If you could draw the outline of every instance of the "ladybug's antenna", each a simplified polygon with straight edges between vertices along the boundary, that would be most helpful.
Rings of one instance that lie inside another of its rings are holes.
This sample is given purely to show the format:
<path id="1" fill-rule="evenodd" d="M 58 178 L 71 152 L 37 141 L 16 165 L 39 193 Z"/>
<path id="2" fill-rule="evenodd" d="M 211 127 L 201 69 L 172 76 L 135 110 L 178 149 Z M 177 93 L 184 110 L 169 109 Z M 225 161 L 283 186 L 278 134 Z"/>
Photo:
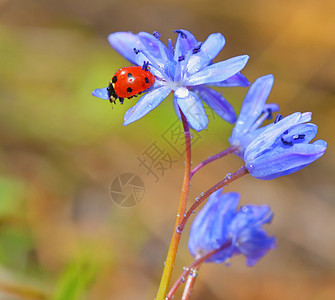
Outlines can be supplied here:
<path id="1" fill-rule="evenodd" d="M 149 65 L 149 61 L 144 61 L 142 68 L 144 71 L 149 71 L 148 67 Z"/>

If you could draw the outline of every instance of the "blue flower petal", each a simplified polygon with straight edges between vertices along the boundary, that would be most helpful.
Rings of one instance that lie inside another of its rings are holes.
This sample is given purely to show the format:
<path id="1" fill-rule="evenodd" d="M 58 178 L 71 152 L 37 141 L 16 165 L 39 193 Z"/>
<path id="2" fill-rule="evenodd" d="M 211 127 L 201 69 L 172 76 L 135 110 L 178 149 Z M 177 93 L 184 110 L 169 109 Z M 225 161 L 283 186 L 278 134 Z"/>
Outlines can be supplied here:
<path id="1" fill-rule="evenodd" d="M 256 121 L 262 113 L 264 105 L 270 93 L 274 80 L 273 75 L 267 75 L 259 78 L 252 84 L 243 102 L 239 116 L 233 131 L 233 136 L 241 136 L 247 133 L 251 127 Z"/>
<path id="2" fill-rule="evenodd" d="M 174 56 L 174 60 L 178 62 L 179 57 L 184 56 L 186 55 L 188 51 L 189 51 L 198 45 L 198 41 L 196 39 L 193 34 L 186 30 L 181 29 L 174 31 L 179 33 L 177 37 L 175 48 Z"/>
<path id="3" fill-rule="evenodd" d="M 92 93 L 93 96 L 97 97 L 102 99 L 109 100 L 109 98 L 107 88 L 102 88 L 100 89 L 95 89 Z"/>
<path id="4" fill-rule="evenodd" d="M 297 171 L 305 167 L 322 156 L 326 150 L 327 144 L 323 141 L 318 141 L 312 144 L 294 144 L 290 147 L 284 149 L 281 147 L 276 147 L 271 150 L 266 152 L 255 159 L 246 162 L 246 167 L 252 176 L 259 179 L 268 180 L 276 178 L 280 176 L 287 175 Z"/>
<path id="5" fill-rule="evenodd" d="M 230 123 L 234 123 L 236 120 L 236 114 L 232 105 L 218 92 L 217 91 L 207 87 L 203 86 L 198 86 L 194 88 L 194 89 L 201 99 L 209 105 L 213 111 L 223 119 Z"/>
<path id="6" fill-rule="evenodd" d="M 282 137 L 286 142 L 290 142 L 294 140 L 295 143 L 299 142 L 304 143 L 309 143 L 316 135 L 318 130 L 318 126 L 314 124 L 310 123 L 306 124 L 299 124 L 289 129 L 287 133 L 282 135 Z M 302 138 L 301 134 L 302 135 L 304 136 Z M 299 136 L 301 136 L 300 140 Z"/>
<path id="7" fill-rule="evenodd" d="M 211 61 L 215 58 L 225 45 L 225 40 L 222 34 L 218 33 L 215 33 L 210 35 L 207 39 L 202 45 L 199 52 L 192 55 L 189 59 L 187 63 L 186 69 L 188 74 L 193 74 L 197 72 L 203 68 L 205 66 L 209 65 Z"/>
<path id="8" fill-rule="evenodd" d="M 249 144 L 245 151 L 244 156 L 244 161 L 250 161 L 254 159 L 267 149 L 271 147 L 275 142 L 280 135 L 291 127 L 300 123 L 302 114 L 297 112 L 288 116 L 282 120 L 271 126 L 266 130 L 261 133 L 258 137 Z"/>
<path id="9" fill-rule="evenodd" d="M 236 140 L 232 139 L 235 138 L 232 136 L 228 139 L 230 144 L 239 148 L 236 152 L 233 152 L 237 155 L 242 159 L 244 159 L 244 152 L 245 150 L 252 141 L 254 140 L 264 131 L 270 126 L 272 126 L 272 124 L 269 124 L 269 125 L 262 127 L 252 131 L 245 135 L 243 135 Z"/>
<path id="10" fill-rule="evenodd" d="M 251 267 L 257 263 L 270 249 L 274 249 L 276 246 L 276 241 L 274 237 L 268 237 L 266 231 L 261 228 L 257 230 L 247 229 L 241 234 L 239 238 L 239 247 L 237 248 L 238 252 L 246 256 L 247 260 L 247 266 Z"/>
<path id="11" fill-rule="evenodd" d="M 274 112 L 278 112 L 280 109 L 279 105 L 274 103 L 266 103 L 263 108 L 263 112 L 262 110 L 263 113 L 269 110 L 273 113 Z"/>
<path id="12" fill-rule="evenodd" d="M 326 142 L 323 140 L 318 140 L 314 142 L 313 145 L 316 145 L 322 147 L 327 148 L 327 142 Z"/>
<path id="13" fill-rule="evenodd" d="M 214 86 L 225 87 L 248 87 L 250 84 L 246 77 L 241 73 L 240 72 L 236 74 L 223 81 L 215 83 L 210 84 Z"/>
<path id="14" fill-rule="evenodd" d="M 245 227 L 252 226 L 261 226 L 265 223 L 271 222 L 273 215 L 271 208 L 267 205 L 246 205 L 241 207 L 237 213 L 231 225 L 231 231 L 235 234 L 239 234 L 239 231 Z"/>
<path id="15" fill-rule="evenodd" d="M 257 205 L 247 205 L 240 208 L 240 209 L 236 214 L 230 226 L 233 238 L 233 241 L 236 246 L 234 250 L 234 254 L 242 254 L 246 256 L 248 266 L 252 266 L 271 249 L 275 248 L 275 239 L 271 237 L 268 237 L 265 231 L 262 227 L 265 223 L 270 223 L 273 217 L 273 214 L 269 206 L 265 205 L 255 206 Z"/>
<path id="16" fill-rule="evenodd" d="M 193 91 L 189 91 L 185 88 L 178 88 L 174 94 L 178 105 L 188 121 L 190 126 L 195 130 L 200 131 L 206 128 L 208 124 L 208 118 L 200 98 Z"/>
<path id="17" fill-rule="evenodd" d="M 168 86 L 164 86 L 162 87 L 161 87 L 151 91 L 140 98 L 136 105 L 129 109 L 126 113 L 124 117 L 124 121 L 123 125 L 127 125 L 141 118 L 153 109 L 157 107 L 169 94 L 171 92 L 171 88 L 167 87 Z"/>
<path id="18" fill-rule="evenodd" d="M 311 121 L 312 117 L 312 113 L 310 112 L 304 112 L 306 113 L 302 113 L 301 119 L 299 123 L 305 123 Z"/>
<path id="19" fill-rule="evenodd" d="M 151 34 L 144 32 L 140 32 L 139 31 L 138 36 L 142 42 L 143 45 L 145 45 L 145 51 L 147 51 L 150 55 L 154 57 L 160 61 L 160 64 L 164 65 L 164 60 L 165 62 L 168 58 L 167 54 L 168 50 L 166 46 L 162 43 L 160 39 L 155 37 L 153 34 Z"/>
<path id="20" fill-rule="evenodd" d="M 132 63 L 138 65 L 142 65 L 144 61 L 148 59 L 141 53 L 135 54 L 134 48 L 141 50 L 144 50 L 146 47 L 142 42 L 138 35 L 134 34 L 131 32 L 116 32 L 108 35 L 108 40 L 111 46 L 118 52 L 128 60 Z"/>
<path id="21" fill-rule="evenodd" d="M 246 54 L 241 56 L 235 57 L 221 62 L 210 65 L 206 67 L 200 71 L 196 73 L 191 75 L 184 81 L 185 85 L 193 86 L 195 85 L 208 84 L 222 81 L 227 79 L 243 69 L 247 62 L 249 57 Z"/>
<path id="22" fill-rule="evenodd" d="M 239 194 L 234 192 L 222 194 L 222 189 L 220 189 L 211 195 L 201 211 L 197 215 L 192 224 L 190 231 L 190 237 L 188 243 L 188 247 L 191 254 L 196 257 L 198 255 L 211 250 L 216 249 L 229 240 L 229 235 L 228 230 L 239 201 Z M 211 257 L 205 262 L 224 262 L 231 252 L 225 249 Z"/>
<path id="23" fill-rule="evenodd" d="M 181 120 L 181 117 L 179 108 L 178 104 L 177 99 L 175 96 L 173 99 L 173 103 L 174 109 L 176 113 L 179 120 Z"/>

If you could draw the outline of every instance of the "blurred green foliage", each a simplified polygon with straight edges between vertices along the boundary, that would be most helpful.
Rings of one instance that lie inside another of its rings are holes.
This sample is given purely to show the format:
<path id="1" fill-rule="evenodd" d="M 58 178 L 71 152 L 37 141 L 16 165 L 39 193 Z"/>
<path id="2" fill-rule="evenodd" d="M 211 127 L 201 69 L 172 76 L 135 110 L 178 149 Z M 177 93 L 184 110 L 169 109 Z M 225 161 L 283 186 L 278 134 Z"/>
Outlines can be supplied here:
<path id="1" fill-rule="evenodd" d="M 81 299 L 93 280 L 97 271 L 96 267 L 93 267 L 87 258 L 81 261 L 73 262 L 66 268 L 61 276 L 57 285 L 55 294 L 52 298 L 52 300 L 67 300 L 69 299 L 74 300 Z"/>

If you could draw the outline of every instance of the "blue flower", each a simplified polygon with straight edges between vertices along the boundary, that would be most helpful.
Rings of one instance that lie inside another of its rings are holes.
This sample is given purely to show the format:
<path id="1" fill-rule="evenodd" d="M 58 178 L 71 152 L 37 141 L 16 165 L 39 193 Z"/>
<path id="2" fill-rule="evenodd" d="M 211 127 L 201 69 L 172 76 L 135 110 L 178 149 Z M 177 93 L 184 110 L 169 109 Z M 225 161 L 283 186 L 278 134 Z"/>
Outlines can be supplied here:
<path id="1" fill-rule="evenodd" d="M 299 170 L 305 167 L 322 156 L 327 148 L 327 143 L 322 140 L 318 140 L 312 143 L 309 142 L 315 137 L 318 129 L 316 125 L 311 123 L 305 123 L 310 121 L 312 117 L 312 113 L 308 112 L 302 114 L 297 112 L 283 118 L 279 114 L 274 123 L 270 125 L 253 140 L 246 148 L 244 155 L 245 166 L 253 177 L 260 179 L 273 179 L 277 177 L 290 174 Z"/>
<path id="2" fill-rule="evenodd" d="M 266 223 L 270 223 L 272 219 L 273 215 L 270 208 L 266 205 L 257 206 L 253 205 L 243 206 L 236 212 L 239 200 L 239 194 L 232 192 L 222 194 L 222 188 L 211 195 L 201 211 L 197 215 L 192 224 L 189 237 L 188 246 L 190 253 L 196 258 L 213 250 L 221 249 L 205 261 L 210 262 L 220 263 L 224 262 L 233 255 L 243 254 L 247 259 L 247 265 L 252 266 L 271 249 L 275 248 L 275 238 L 267 236 L 266 231 L 261 227 Z"/>
<path id="3" fill-rule="evenodd" d="M 144 96 L 139 99 L 135 106 L 129 109 L 124 116 L 124 125 L 127 125 L 139 119 L 155 108 L 172 92 L 174 93 L 174 106 L 177 114 L 180 118 L 179 108 L 186 117 L 191 127 L 198 131 L 207 127 L 208 119 L 202 101 L 206 103 L 222 118 L 231 123 L 235 122 L 236 116 L 232 107 L 220 93 L 207 86 L 248 86 L 249 84 L 245 77 L 239 73 L 244 67 L 248 59 L 247 55 L 238 56 L 216 63 L 211 63 L 225 45 L 225 38 L 219 33 L 211 34 L 204 43 L 198 42 L 194 36 L 186 30 L 175 30 L 178 35 L 174 49 L 170 39 L 167 48 L 160 40 L 160 34 L 156 32 L 152 35 L 145 32 L 134 34 L 130 32 L 117 32 L 109 35 L 108 39 L 112 47 L 132 63 L 141 67 L 145 61 L 149 62 L 150 70 L 156 79 L 155 83 Z M 106 88 L 93 90 L 93 95 L 108 100 L 108 94 Z"/>
<path id="4" fill-rule="evenodd" d="M 266 119 L 271 119 L 273 112 L 279 111 L 279 106 L 276 104 L 266 104 L 266 101 L 269 95 L 274 82 L 274 78 L 272 74 L 266 75 L 259 78 L 251 85 L 247 94 L 243 102 L 239 116 L 230 136 L 229 141 L 231 145 L 237 147 L 235 154 L 239 155 L 242 159 L 246 148 L 259 134 L 265 130 L 269 126 L 260 127 Z"/>

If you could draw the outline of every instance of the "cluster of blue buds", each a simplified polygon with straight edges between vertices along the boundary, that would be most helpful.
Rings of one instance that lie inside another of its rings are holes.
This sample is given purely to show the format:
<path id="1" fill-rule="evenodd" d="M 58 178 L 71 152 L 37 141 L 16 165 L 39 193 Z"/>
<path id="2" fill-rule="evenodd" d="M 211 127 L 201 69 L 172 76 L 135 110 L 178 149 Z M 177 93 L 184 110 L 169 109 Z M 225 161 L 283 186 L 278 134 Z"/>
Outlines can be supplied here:
<path id="1" fill-rule="evenodd" d="M 236 154 L 244 159 L 246 168 L 253 177 L 261 179 L 273 179 L 277 177 L 290 174 L 303 168 L 319 158 L 323 155 L 327 147 L 327 143 L 321 139 L 311 143 L 310 142 L 316 135 L 318 129 L 316 125 L 308 122 L 312 119 L 312 112 L 302 113 L 296 112 L 284 118 L 278 114 L 272 123 L 266 126 L 260 127 L 266 119 L 272 118 L 272 113 L 280 110 L 278 104 L 267 104 L 265 103 L 270 93 L 274 80 L 273 75 L 267 75 L 257 79 L 250 87 L 242 105 L 241 111 L 231 135 L 229 139 L 230 144 L 237 147 Z"/>
<path id="2" fill-rule="evenodd" d="M 213 250 L 219 250 L 204 262 L 210 262 L 221 263 L 226 261 L 234 255 L 243 254 L 247 259 L 247 265 L 252 266 L 271 249 L 275 248 L 276 244 L 274 237 L 268 237 L 267 232 L 261 227 L 265 224 L 271 222 L 273 215 L 269 206 L 265 205 L 255 206 L 257 205 L 250 205 L 244 206 L 237 210 L 240 194 L 233 192 L 227 193 L 223 193 L 221 188 L 209 197 L 207 202 L 202 209 L 196 216 L 192 224 L 188 243 L 188 247 L 190 252 L 194 257 L 198 257 Z"/>

